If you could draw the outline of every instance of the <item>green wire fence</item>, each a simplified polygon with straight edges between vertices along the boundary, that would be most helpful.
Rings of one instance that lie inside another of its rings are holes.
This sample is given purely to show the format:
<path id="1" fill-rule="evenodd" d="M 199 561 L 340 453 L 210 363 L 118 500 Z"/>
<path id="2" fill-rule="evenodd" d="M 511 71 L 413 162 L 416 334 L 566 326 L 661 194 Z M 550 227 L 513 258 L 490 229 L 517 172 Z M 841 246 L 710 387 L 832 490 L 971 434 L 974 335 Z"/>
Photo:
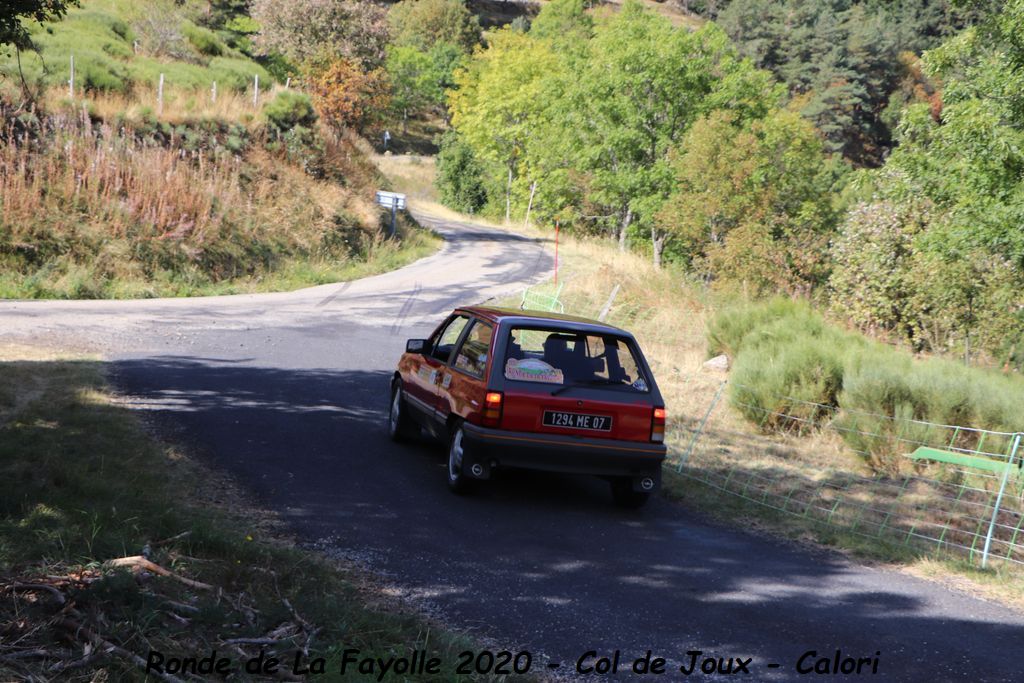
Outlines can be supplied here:
<path id="1" fill-rule="evenodd" d="M 874 541 L 961 555 L 984 566 L 993 559 L 1024 565 L 1024 474 L 1020 433 L 995 431 L 847 410 L 781 396 L 778 405 L 791 405 L 792 414 L 737 401 L 724 402 L 726 382 L 722 382 L 701 414 L 676 420 L 670 427 L 670 440 L 676 447 L 668 464 L 686 477 L 776 511 L 813 520 L 830 527 Z M 870 477 L 819 464 L 834 456 L 815 458 L 806 437 L 815 432 L 823 443 L 830 431 L 842 439 L 822 446 L 875 464 L 885 462 L 884 472 Z M 748 417 L 760 417 L 758 430 L 730 410 L 735 407 Z M 774 433 L 764 433 L 763 428 L 770 420 Z"/>

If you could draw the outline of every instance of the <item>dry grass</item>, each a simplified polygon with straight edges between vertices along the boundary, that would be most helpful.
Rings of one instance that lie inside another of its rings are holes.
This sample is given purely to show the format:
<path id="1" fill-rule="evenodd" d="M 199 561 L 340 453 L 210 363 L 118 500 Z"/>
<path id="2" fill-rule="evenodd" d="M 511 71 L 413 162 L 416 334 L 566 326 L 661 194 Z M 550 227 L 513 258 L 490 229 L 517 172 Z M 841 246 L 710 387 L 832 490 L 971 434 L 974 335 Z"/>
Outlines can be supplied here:
<path id="1" fill-rule="evenodd" d="M 373 191 L 383 180 L 354 135 L 336 136 L 321 130 L 320 151 L 301 151 L 302 161 L 317 160 L 320 178 L 312 176 L 272 144 L 257 127 L 218 119 L 195 119 L 183 109 L 166 108 L 163 119 L 153 120 L 138 101 L 110 94 L 76 106 L 57 103 L 53 111 L 26 124 L 12 112 L 5 114 L 0 144 L 0 295 L 11 297 L 87 297 L 177 295 L 302 286 L 339 280 L 351 273 L 374 272 L 373 259 L 393 266 L 404 262 L 402 249 L 381 243 L 381 210 L 373 202 Z M 241 101 L 228 97 L 220 102 L 224 115 L 238 117 Z M 409 257 L 423 256 L 430 240 L 416 239 Z"/>
<path id="2" fill-rule="evenodd" d="M 38 101 L 44 110 L 53 111 L 73 104 L 77 107 L 84 105 L 94 117 L 110 121 L 120 116 L 137 121 L 147 117 L 177 125 L 204 119 L 235 122 L 251 126 L 259 122 L 259 116 L 263 106 L 274 98 L 284 87 L 276 84 L 261 94 L 255 106 L 252 94 L 229 90 L 219 91 L 214 101 L 209 90 L 196 90 L 165 87 L 162 108 L 155 88 L 139 85 L 134 88 L 131 94 L 112 92 L 94 92 L 74 102 L 69 99 L 65 88 L 49 88 Z"/>

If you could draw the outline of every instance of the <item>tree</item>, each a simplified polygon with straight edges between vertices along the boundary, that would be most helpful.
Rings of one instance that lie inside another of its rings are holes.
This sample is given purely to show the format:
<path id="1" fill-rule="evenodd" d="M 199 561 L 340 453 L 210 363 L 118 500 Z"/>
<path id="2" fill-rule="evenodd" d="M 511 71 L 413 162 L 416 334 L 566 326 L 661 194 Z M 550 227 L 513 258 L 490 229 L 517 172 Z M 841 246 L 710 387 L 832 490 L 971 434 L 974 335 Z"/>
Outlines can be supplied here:
<path id="1" fill-rule="evenodd" d="M 389 103 L 389 85 L 386 73 L 380 69 L 364 72 L 355 59 L 339 58 L 316 68 L 307 77 L 307 87 L 321 117 L 335 129 L 358 128 L 386 109 Z"/>
<path id="2" fill-rule="evenodd" d="M 586 59 L 573 79 L 568 97 L 574 110 L 566 127 L 575 142 L 576 166 L 588 175 L 589 199 L 598 204 L 623 250 L 632 225 L 650 230 L 655 264 L 660 262 L 664 241 L 652 219 L 674 185 L 667 155 L 701 112 L 719 106 L 756 111 L 781 95 L 767 74 L 755 71 L 748 62 L 736 59 L 725 33 L 711 23 L 694 32 L 674 29 L 668 21 L 643 9 L 637 2 L 626 2 L 621 11 L 597 29 Z"/>
<path id="3" fill-rule="evenodd" d="M 440 98 L 440 90 L 438 86 L 438 78 L 433 71 L 434 63 L 430 55 L 414 47 L 408 46 L 396 46 L 389 49 L 386 66 L 392 87 L 392 106 L 401 116 L 403 133 L 407 130 L 407 124 L 410 114 L 421 109 Z"/>
<path id="4" fill-rule="evenodd" d="M 358 61 L 366 71 L 382 65 L 388 40 L 388 30 L 385 10 L 373 3 L 350 0 L 253 0 L 251 8 L 252 17 L 262 26 L 255 40 L 256 47 L 264 54 L 279 53 L 299 64 L 315 59 L 329 61 L 341 57 Z"/>
<path id="5" fill-rule="evenodd" d="M 455 45 L 465 52 L 469 52 L 481 42 L 481 30 L 478 20 L 467 8 L 463 0 L 403 0 L 393 6 L 388 15 L 395 45 L 414 47 L 425 52 L 442 42 Z"/>
<path id="6" fill-rule="evenodd" d="M 512 187 L 528 142 L 540 125 L 542 113 L 547 105 L 544 95 L 545 78 L 558 70 L 558 58 L 547 45 L 525 34 L 503 28 L 494 34 L 487 49 L 483 51 L 465 68 L 455 71 L 456 89 L 450 93 L 449 102 L 453 125 L 465 141 L 483 161 L 491 161 L 501 166 L 505 175 L 505 219 L 511 219 Z"/>
<path id="7" fill-rule="evenodd" d="M 827 278 L 826 249 L 836 219 L 830 203 L 835 171 L 824 155 L 821 142 L 813 127 L 794 112 L 779 110 L 747 124 L 739 123 L 734 113 L 719 110 L 696 122 L 685 136 L 671 162 L 677 187 L 655 218 L 665 240 L 675 240 L 680 255 L 693 271 L 718 284 L 742 285 L 754 293 L 781 291 L 805 295 Z"/>
<path id="8" fill-rule="evenodd" d="M 584 0 L 553 0 L 543 6 L 529 28 L 533 37 L 543 40 L 551 41 L 559 51 L 575 49 L 585 45 L 593 37 L 594 25 L 593 19 L 586 11 L 586 4 Z"/>
<path id="9" fill-rule="evenodd" d="M 928 211 L 918 202 L 896 202 L 888 199 L 855 205 L 847 214 L 830 249 L 833 269 L 829 282 L 831 305 L 839 313 L 862 330 L 874 333 L 884 332 L 895 333 L 905 339 L 913 338 L 920 320 L 914 311 L 915 285 L 913 274 L 916 250 L 913 242 L 928 222 Z"/>

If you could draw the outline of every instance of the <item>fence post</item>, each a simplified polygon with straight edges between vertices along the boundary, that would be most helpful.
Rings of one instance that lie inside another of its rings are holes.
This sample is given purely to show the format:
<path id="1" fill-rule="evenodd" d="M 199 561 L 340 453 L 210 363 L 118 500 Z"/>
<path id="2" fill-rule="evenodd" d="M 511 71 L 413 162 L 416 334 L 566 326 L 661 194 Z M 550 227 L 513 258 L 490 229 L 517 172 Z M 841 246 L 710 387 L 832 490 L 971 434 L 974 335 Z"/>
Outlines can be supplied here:
<path id="1" fill-rule="evenodd" d="M 158 100 L 158 115 L 162 115 L 163 109 L 163 96 L 165 76 L 163 73 L 159 73 L 158 94 L 157 93 Z"/>
<path id="2" fill-rule="evenodd" d="M 254 74 L 254 83 L 253 100 L 254 108 L 258 108 L 259 90 L 259 85 L 258 74 Z"/>
<path id="3" fill-rule="evenodd" d="M 1016 433 L 1013 446 L 1008 459 L 994 506 L 993 512 L 983 550 L 981 567 L 985 569 L 989 555 L 991 543 L 1007 481 L 1020 445 L 1022 434 Z"/>
<path id="4" fill-rule="evenodd" d="M 686 465 L 701 434 L 712 412 L 721 398 L 724 388 L 727 382 L 722 381 L 713 399 L 691 439 L 677 467 L 677 472 L 681 472 L 682 468 Z"/>
<path id="5" fill-rule="evenodd" d="M 70 75 L 68 83 L 69 85 L 69 98 L 73 100 L 74 98 L 74 58 L 73 53 L 70 57 Z"/>
<path id="6" fill-rule="evenodd" d="M 217 82 L 213 80 L 211 90 L 211 103 L 215 104 L 217 97 Z"/>

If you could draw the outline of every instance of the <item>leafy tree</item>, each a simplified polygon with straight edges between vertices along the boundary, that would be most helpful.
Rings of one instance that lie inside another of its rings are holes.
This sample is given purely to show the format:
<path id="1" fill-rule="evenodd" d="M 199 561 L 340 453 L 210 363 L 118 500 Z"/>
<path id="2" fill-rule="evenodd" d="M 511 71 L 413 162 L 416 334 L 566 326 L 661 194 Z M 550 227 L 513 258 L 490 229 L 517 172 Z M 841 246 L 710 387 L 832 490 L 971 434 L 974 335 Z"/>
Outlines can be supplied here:
<path id="1" fill-rule="evenodd" d="M 942 108 L 938 113 L 930 103 L 911 104 L 904 111 L 897 129 L 898 144 L 882 172 L 872 176 L 876 198 L 900 203 L 926 199 L 934 207 L 915 240 L 912 276 L 914 281 L 913 340 L 924 349 L 962 351 L 967 359 L 980 347 L 1005 359 L 1017 354 L 1010 339 L 1020 340 L 1024 329 L 1024 165 L 1024 33 L 1024 0 L 1010 0 L 940 47 L 924 54 L 924 75 L 943 83 Z M 987 3 L 975 3 L 971 8 L 981 12 Z"/>
<path id="2" fill-rule="evenodd" d="M 397 46 L 389 49 L 386 66 L 392 85 L 392 106 L 401 116 L 403 132 L 407 129 L 407 124 L 410 114 L 425 107 L 440 98 L 438 79 L 433 70 L 434 64 L 429 54 L 411 46 Z"/>
<path id="3" fill-rule="evenodd" d="M 455 71 L 456 89 L 451 92 L 449 100 L 453 126 L 481 160 L 495 163 L 501 167 L 505 176 L 505 219 L 511 219 L 512 187 L 528 142 L 539 127 L 546 103 L 543 97 L 545 78 L 558 69 L 557 56 L 547 45 L 525 34 L 503 28 L 493 35 L 489 47 L 465 68 Z"/>
<path id="4" fill-rule="evenodd" d="M 767 74 L 755 71 L 748 62 L 736 59 L 726 35 L 712 24 L 694 32 L 676 30 L 664 19 L 644 10 L 637 2 L 627 2 L 619 13 L 597 29 L 586 60 L 575 77 L 568 99 L 574 109 L 565 126 L 575 142 L 576 166 L 588 176 L 589 200 L 599 206 L 623 249 L 632 226 L 651 230 L 654 261 L 659 264 L 664 240 L 652 218 L 670 192 L 674 181 L 667 155 L 700 113 L 719 106 L 734 107 L 747 113 L 750 108 L 763 110 L 780 95 Z"/>
<path id="5" fill-rule="evenodd" d="M 252 0 L 251 15 L 262 26 L 255 40 L 256 47 L 264 54 L 280 53 L 296 63 L 303 63 L 315 59 L 330 61 L 341 57 L 359 62 L 368 71 L 382 64 L 388 39 L 388 30 L 385 10 L 373 3 L 353 0 Z"/>
<path id="6" fill-rule="evenodd" d="M 389 85 L 386 73 L 381 68 L 365 72 L 355 60 L 344 58 L 338 58 L 324 65 L 320 65 L 307 76 L 307 87 L 321 117 L 334 128 L 340 130 L 360 127 L 386 109 L 389 103 Z"/>
<path id="7" fill-rule="evenodd" d="M 553 42 L 557 48 L 561 51 L 582 47 L 592 38 L 594 30 L 594 21 L 586 11 L 586 4 L 584 0 L 553 0 L 543 6 L 531 25 L 530 32 L 533 37 Z"/>
<path id="8" fill-rule="evenodd" d="M 469 52 L 481 42 L 481 30 L 478 20 L 467 8 L 463 0 L 403 0 L 393 6 L 388 15 L 388 20 L 392 28 L 393 40 L 396 45 L 414 47 L 422 51 L 428 51 L 438 43 L 444 42 L 455 45 L 465 52 Z"/>
<path id="9" fill-rule="evenodd" d="M 710 281 L 743 286 L 757 294 L 779 290 L 806 295 L 827 276 L 827 244 L 836 219 L 831 204 L 831 189 L 836 173 L 823 154 L 822 143 L 813 128 L 795 112 L 778 110 L 744 125 L 733 112 L 716 111 L 696 122 L 683 139 L 672 165 L 677 187 L 655 219 L 666 240 L 675 240 L 678 251 L 694 271 Z"/>
<path id="10" fill-rule="evenodd" d="M 928 211 L 918 202 L 896 202 L 889 200 L 877 200 L 870 203 L 861 203 L 852 208 L 845 217 L 830 250 L 834 268 L 829 282 L 833 309 L 863 331 L 895 333 L 906 339 L 913 338 L 918 321 L 915 311 L 915 279 L 913 275 L 916 251 L 914 241 L 929 221 Z"/>

